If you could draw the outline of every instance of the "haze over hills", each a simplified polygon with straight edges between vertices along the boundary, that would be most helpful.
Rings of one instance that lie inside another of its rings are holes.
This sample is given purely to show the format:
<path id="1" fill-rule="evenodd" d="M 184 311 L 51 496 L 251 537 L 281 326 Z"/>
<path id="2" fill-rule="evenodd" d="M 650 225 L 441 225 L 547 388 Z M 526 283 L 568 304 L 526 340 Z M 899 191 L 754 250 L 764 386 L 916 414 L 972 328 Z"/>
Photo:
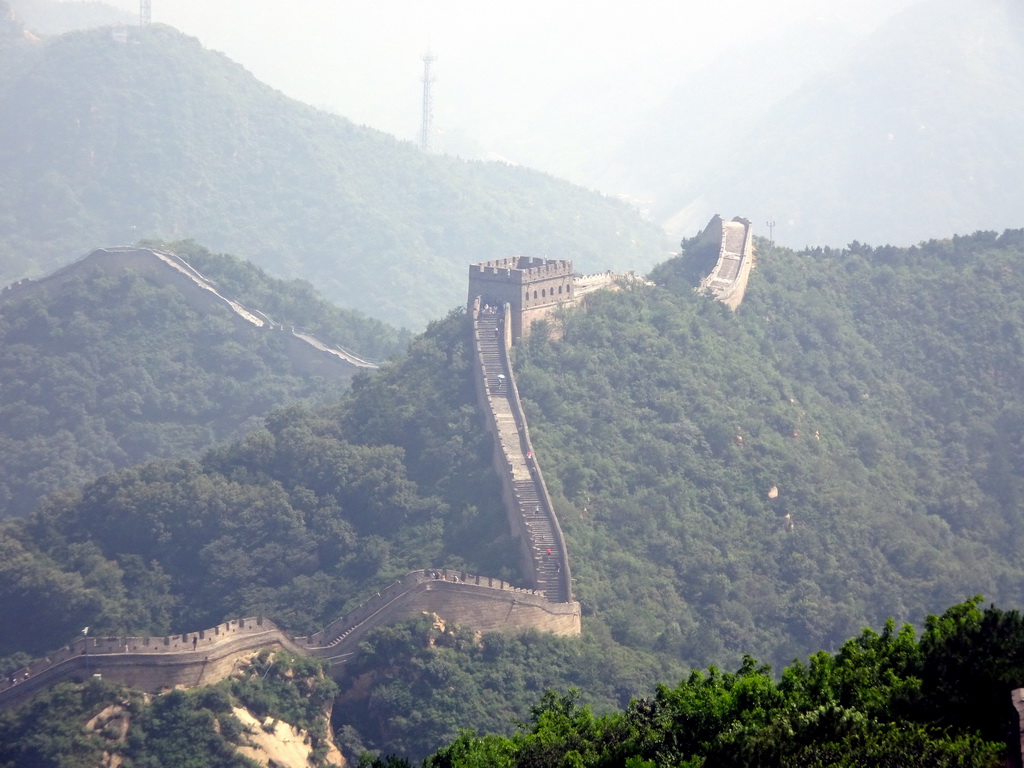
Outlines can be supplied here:
<path id="1" fill-rule="evenodd" d="M 822 55 L 820 63 L 832 66 L 774 103 L 765 105 L 765 73 L 744 84 L 705 73 L 724 88 L 719 95 L 724 107 L 698 96 L 708 81 L 698 79 L 671 102 L 678 119 L 647 123 L 622 154 L 631 158 L 648 145 L 635 141 L 645 134 L 665 150 L 660 159 L 668 168 L 677 168 L 676 184 L 659 188 L 655 215 L 674 231 L 689 235 L 703 224 L 708 210 L 742 210 L 759 225 L 774 217 L 776 239 L 792 246 L 860 242 L 905 244 L 954 233 L 1021 225 L 1024 196 L 1019 180 L 1024 169 L 1024 150 L 1017 138 L 1024 132 L 1024 107 L 1018 95 L 1024 87 L 1024 10 L 1013 0 L 986 0 L 970 4 L 932 0 L 899 13 L 839 61 Z M 732 125 L 723 125 L 717 148 L 692 127 L 683 130 L 684 140 L 675 144 L 669 139 L 678 122 L 705 122 L 704 113 L 733 115 Z M 791 56 L 765 51 L 763 68 L 771 73 Z M 810 34 L 805 46 L 814 49 L 820 41 Z M 656 171 L 645 180 L 657 185 Z M 711 147 L 712 158 L 698 158 Z"/>
<path id="2" fill-rule="evenodd" d="M 138 14 L 124 11 L 100 0 L 76 0 L 76 2 L 62 2 L 58 0 L 15 0 L 13 6 L 18 17 L 33 34 L 54 35 L 87 28 L 119 24 L 125 25 L 138 23 Z"/>
<path id="3" fill-rule="evenodd" d="M 241 254 L 276 275 L 312 279 L 327 298 L 401 325 L 419 325 L 464 300 L 463 271 L 468 263 L 520 253 L 572 258 L 583 271 L 648 266 L 666 251 L 663 233 L 625 205 L 536 172 L 494 163 L 471 163 L 424 154 L 414 146 L 296 103 L 254 80 L 242 68 L 168 27 L 131 28 L 129 41 L 121 42 L 106 29 L 72 33 L 28 49 L 7 50 L 6 77 L 0 80 L 0 256 L 0 282 L 48 271 L 61 254 L 148 237 L 171 238 L 193 237 L 211 247 Z"/>

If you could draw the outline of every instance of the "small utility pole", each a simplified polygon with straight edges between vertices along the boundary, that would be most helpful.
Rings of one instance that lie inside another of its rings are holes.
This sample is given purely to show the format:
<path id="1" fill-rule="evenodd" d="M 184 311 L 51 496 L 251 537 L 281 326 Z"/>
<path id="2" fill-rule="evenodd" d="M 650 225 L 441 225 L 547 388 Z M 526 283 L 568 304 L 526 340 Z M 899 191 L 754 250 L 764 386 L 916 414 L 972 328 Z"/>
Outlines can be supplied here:
<path id="1" fill-rule="evenodd" d="M 774 228 L 776 224 L 774 218 L 770 218 L 766 223 L 769 229 L 769 246 L 774 248 L 774 239 L 773 234 Z"/>
<path id="2" fill-rule="evenodd" d="M 140 0 L 140 26 L 145 26 L 151 24 L 151 0 Z"/>
<path id="3" fill-rule="evenodd" d="M 430 151 L 431 143 L 433 111 L 431 85 L 434 79 L 431 73 L 431 65 L 437 58 L 429 51 L 421 57 L 424 63 L 422 109 L 422 119 L 420 137 L 420 145 L 422 150 L 426 152 Z"/>

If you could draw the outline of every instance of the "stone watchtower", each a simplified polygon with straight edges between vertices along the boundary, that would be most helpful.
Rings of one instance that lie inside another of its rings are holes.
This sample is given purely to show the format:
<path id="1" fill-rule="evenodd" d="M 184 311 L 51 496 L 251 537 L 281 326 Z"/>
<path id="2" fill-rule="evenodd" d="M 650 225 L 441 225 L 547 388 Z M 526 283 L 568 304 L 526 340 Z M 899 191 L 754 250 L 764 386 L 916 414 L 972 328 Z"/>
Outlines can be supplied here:
<path id="1" fill-rule="evenodd" d="M 469 271 L 469 304 L 471 308 L 475 298 L 480 296 L 482 303 L 499 306 L 506 302 L 510 303 L 512 325 L 511 332 L 513 342 L 528 335 L 533 322 L 545 318 L 559 305 L 575 303 L 574 273 L 572 261 L 517 256 L 471 265 Z"/>

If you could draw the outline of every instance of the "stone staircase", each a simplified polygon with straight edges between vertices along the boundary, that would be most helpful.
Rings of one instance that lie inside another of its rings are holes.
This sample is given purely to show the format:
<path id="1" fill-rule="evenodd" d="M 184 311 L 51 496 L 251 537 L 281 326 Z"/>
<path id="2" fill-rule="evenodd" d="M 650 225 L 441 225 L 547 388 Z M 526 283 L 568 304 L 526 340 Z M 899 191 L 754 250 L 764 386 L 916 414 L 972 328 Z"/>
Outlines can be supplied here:
<path id="1" fill-rule="evenodd" d="M 515 384 L 507 367 L 500 313 L 480 311 L 476 318 L 479 341 L 479 350 L 488 400 L 493 413 L 498 432 L 497 438 L 505 453 L 504 457 L 511 474 L 513 499 L 527 535 L 534 570 L 534 588 L 552 602 L 569 602 L 571 598 L 562 570 L 565 555 L 553 523 L 554 513 L 548 507 L 547 495 L 543 490 L 539 466 L 529 447 L 528 436 L 518 426 L 516 415 L 519 406 L 513 389 Z"/>

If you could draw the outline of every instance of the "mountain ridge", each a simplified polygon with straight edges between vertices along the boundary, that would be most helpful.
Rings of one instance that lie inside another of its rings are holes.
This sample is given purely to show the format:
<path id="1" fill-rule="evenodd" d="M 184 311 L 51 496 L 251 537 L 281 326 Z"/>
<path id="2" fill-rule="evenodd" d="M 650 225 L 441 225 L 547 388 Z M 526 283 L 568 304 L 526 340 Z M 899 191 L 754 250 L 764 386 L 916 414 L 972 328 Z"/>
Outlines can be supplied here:
<path id="1" fill-rule="evenodd" d="M 398 325 L 416 326 L 460 303 L 464 288 L 455 277 L 464 264 L 519 253 L 559 253 L 574 258 L 584 270 L 646 266 L 666 251 L 663 233 L 624 204 L 528 169 L 427 155 L 412 145 L 293 101 L 253 79 L 242 67 L 170 28 L 157 24 L 130 29 L 127 43 L 112 38 L 108 29 L 72 33 L 50 40 L 15 61 L 14 73 L 0 93 L 0 108 L 13 117 L 0 126 L 0 276 L 10 280 L 39 272 L 55 252 L 82 251 L 82 242 L 130 242 L 141 237 L 169 239 L 195 238 L 211 247 L 241 254 L 277 275 L 312 279 L 326 297 Z"/>

